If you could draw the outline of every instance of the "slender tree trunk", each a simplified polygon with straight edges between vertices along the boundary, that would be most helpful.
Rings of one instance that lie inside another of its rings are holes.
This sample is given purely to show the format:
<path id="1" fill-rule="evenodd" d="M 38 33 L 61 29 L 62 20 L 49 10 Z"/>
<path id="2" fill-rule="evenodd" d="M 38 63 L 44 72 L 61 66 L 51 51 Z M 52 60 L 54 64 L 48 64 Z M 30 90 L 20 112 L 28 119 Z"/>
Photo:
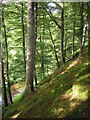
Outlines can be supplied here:
<path id="1" fill-rule="evenodd" d="M 73 19 L 73 35 L 72 48 L 72 59 L 74 59 L 74 43 L 75 31 L 75 12 L 74 10 Z"/>
<path id="2" fill-rule="evenodd" d="M 44 51 L 43 53 L 44 45 L 44 36 L 45 32 L 44 21 L 45 16 L 43 14 L 43 38 L 42 51 L 42 65 L 43 77 L 44 79 Z"/>
<path id="3" fill-rule="evenodd" d="M 65 63 L 66 61 L 66 51 L 67 39 L 67 29 L 66 27 L 66 32 L 65 43 Z"/>
<path id="4" fill-rule="evenodd" d="M 58 69 L 60 67 L 57 54 L 54 42 L 52 36 L 50 29 L 50 26 L 49 28 L 49 32 L 52 44 L 55 55 L 57 65 Z"/>
<path id="5" fill-rule="evenodd" d="M 26 91 L 25 89 L 26 92 L 24 93 L 31 91 L 29 90 L 33 91 L 34 90 L 33 83 L 34 68 L 34 63 L 35 49 L 35 38 L 34 23 L 34 2 L 31 2 L 31 0 L 28 0 L 28 5 L 27 20 L 27 55 L 26 70 Z"/>
<path id="6" fill-rule="evenodd" d="M 1 77 L 2 81 L 2 85 L 3 95 L 5 105 L 7 108 L 8 104 L 7 95 L 5 82 L 4 69 L 2 56 L 2 52 L 1 48 L 2 50 L 1 45 L 1 40 L 0 43 L 0 61 L 1 65 L 0 63 L 1 73 L 1 75 L 2 79 Z M 1 36 L 1 31 L 0 34 Z"/>
<path id="7" fill-rule="evenodd" d="M 61 43 L 60 47 L 61 51 L 61 64 L 65 63 L 64 62 L 63 47 L 63 43 L 64 35 L 64 3 L 61 4 L 63 4 L 61 12 Z"/>
<path id="8" fill-rule="evenodd" d="M 44 55 L 43 51 L 44 47 L 44 15 L 43 18 L 43 27 L 42 25 L 43 29 L 41 32 L 41 27 L 40 30 L 41 33 L 42 31 L 42 35 L 40 35 L 40 39 L 41 49 L 41 64 L 42 76 L 41 80 L 43 80 L 44 76 Z"/>
<path id="9" fill-rule="evenodd" d="M 88 52 L 90 55 L 90 4 L 88 2 L 87 5 L 87 24 L 88 36 Z"/>
<path id="10" fill-rule="evenodd" d="M 36 1 L 35 6 L 35 11 L 36 9 L 35 18 L 35 48 L 36 50 L 36 45 L 37 33 L 37 15 L 38 5 Z M 35 85 L 37 85 L 37 81 L 36 68 L 34 64 L 35 72 Z"/>
<path id="11" fill-rule="evenodd" d="M 24 20 L 22 19 L 24 19 L 23 6 L 23 2 L 21 3 L 22 7 L 22 15 L 21 19 L 22 23 L 22 36 L 23 48 L 23 55 L 24 65 L 25 71 L 26 69 L 26 65 L 25 52 L 25 40 L 24 27 Z M 25 72 L 26 74 L 26 71 Z"/>
<path id="12" fill-rule="evenodd" d="M 87 27 L 85 23 L 85 26 L 83 32 L 83 38 L 82 42 L 83 40 L 82 47 L 82 51 L 83 49 L 85 44 L 86 36 Z"/>
<path id="13" fill-rule="evenodd" d="M 35 73 L 35 86 L 37 86 L 37 81 L 36 70 Z"/>
<path id="14" fill-rule="evenodd" d="M 6 31 L 6 27 L 4 22 L 3 11 L 2 12 L 2 20 L 4 29 L 5 41 L 6 54 L 6 63 L 7 75 L 8 87 L 8 91 L 11 104 L 13 103 L 12 98 L 10 84 L 9 77 L 9 73 L 8 60 L 8 49 L 7 38 Z"/>
<path id="15" fill-rule="evenodd" d="M 37 20 L 38 8 L 38 3 L 36 1 L 35 6 L 36 11 L 35 20 L 35 34 L 37 40 Z"/>
<path id="16" fill-rule="evenodd" d="M 82 43 L 83 31 L 83 3 L 81 1 L 80 6 L 80 34 L 79 38 L 80 46 L 79 55 L 82 55 Z"/>
<path id="17" fill-rule="evenodd" d="M 66 51 L 67 47 L 66 49 L 67 43 L 67 25 L 66 23 L 66 28 L 65 41 L 65 45 L 64 58 L 64 62 L 66 62 Z"/>
<path id="18" fill-rule="evenodd" d="M 8 102 L 7 95 L 5 82 L 4 71 L 3 60 L 1 58 L 2 68 L 2 87 L 3 85 L 2 89 L 3 87 L 3 93 L 4 101 L 6 108 L 8 106 Z"/>
<path id="19" fill-rule="evenodd" d="M 88 53 L 89 57 L 88 58 L 88 62 L 90 62 L 90 57 L 89 59 L 90 55 L 90 3 L 87 3 L 87 24 L 88 36 Z M 90 63 L 88 66 L 88 72 L 90 72 Z"/>
<path id="20" fill-rule="evenodd" d="M 41 50 L 41 69 L 43 74 L 41 79 L 45 78 L 44 77 L 44 62 L 43 58 L 44 60 L 43 55 L 43 43 L 41 35 L 40 34 L 40 38 Z"/>

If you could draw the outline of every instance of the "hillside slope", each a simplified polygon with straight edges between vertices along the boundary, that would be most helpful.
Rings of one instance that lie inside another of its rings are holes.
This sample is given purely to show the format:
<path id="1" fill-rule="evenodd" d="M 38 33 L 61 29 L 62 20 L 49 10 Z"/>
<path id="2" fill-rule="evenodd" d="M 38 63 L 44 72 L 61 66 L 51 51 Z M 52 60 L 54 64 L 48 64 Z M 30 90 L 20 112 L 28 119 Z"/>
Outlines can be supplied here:
<path id="1" fill-rule="evenodd" d="M 89 93 L 88 95 L 88 90 L 90 90 L 90 86 L 89 88 L 90 82 L 89 84 L 90 75 L 88 71 L 88 61 L 89 57 L 87 53 L 85 53 L 85 55 L 81 58 L 79 57 L 73 61 L 73 60 L 69 62 L 64 65 L 59 69 L 56 70 L 48 79 L 43 81 L 37 89 L 36 91 L 26 97 L 23 101 L 19 102 L 15 102 L 14 104 L 9 106 L 8 109 L 3 109 L 3 118 L 52 118 L 74 118 L 72 117 L 81 118 L 79 117 L 85 118 L 89 117 L 88 114 L 88 110 L 90 110 L 88 107 L 89 100 L 88 96 L 90 97 Z"/>

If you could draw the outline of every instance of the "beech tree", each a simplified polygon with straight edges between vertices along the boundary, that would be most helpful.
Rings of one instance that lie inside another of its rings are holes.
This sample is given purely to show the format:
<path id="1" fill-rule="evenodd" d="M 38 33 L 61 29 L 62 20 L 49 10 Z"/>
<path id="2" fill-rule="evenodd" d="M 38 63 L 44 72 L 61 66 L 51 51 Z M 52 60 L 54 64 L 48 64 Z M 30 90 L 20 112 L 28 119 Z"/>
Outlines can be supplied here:
<path id="1" fill-rule="evenodd" d="M 2 69 L 2 84 L 3 88 L 2 86 L 3 90 L 3 93 L 4 103 L 6 107 L 8 106 L 8 102 L 6 89 L 5 78 L 4 73 L 4 69 L 2 56 L 1 54 L 1 63 L 2 67 L 1 65 Z M 1 49 L 1 44 L 0 43 L 0 47 Z M 1 53 L 1 50 L 0 51 Z"/>
<path id="2" fill-rule="evenodd" d="M 50 28 L 50 25 L 49 27 L 49 32 L 52 44 L 55 55 L 56 60 L 57 64 L 57 68 L 61 67 L 60 66 L 57 54 L 55 46 L 52 35 Z"/>
<path id="3" fill-rule="evenodd" d="M 86 22 L 83 29 L 83 33 L 82 46 L 82 51 L 84 48 L 86 38 L 87 26 Z"/>
<path id="4" fill-rule="evenodd" d="M 38 16 L 38 3 L 37 2 L 35 3 L 35 49 L 36 49 L 36 40 L 37 40 L 37 16 Z M 34 77 L 35 76 L 35 85 L 37 85 L 37 75 L 36 75 L 36 68 L 35 65 L 34 65 L 34 71 L 35 71 Z M 34 63 L 34 64 L 36 64 Z"/>
<path id="5" fill-rule="evenodd" d="M 0 18 L 0 68 L 1 72 L 0 76 L 1 74 L 2 84 L 2 90 L 4 101 L 5 106 L 7 107 L 8 105 L 7 94 L 5 81 L 4 70 L 3 62 L 2 55 L 1 41 L 1 16 Z M 1 81 L 0 83 L 1 85 Z"/>
<path id="6" fill-rule="evenodd" d="M 7 74 L 7 78 L 8 86 L 8 90 L 9 98 L 12 105 L 13 102 L 12 100 L 11 89 L 9 77 L 9 69 L 8 64 L 9 66 L 8 61 L 8 46 L 7 39 L 6 28 L 4 20 L 3 10 L 2 12 L 2 21 L 4 29 L 5 42 L 6 56 L 6 68 L 7 72 L 6 70 Z"/>
<path id="7" fill-rule="evenodd" d="M 72 48 L 72 57 L 74 60 L 74 43 L 75 31 L 75 11 L 74 9 L 73 16 L 73 35 Z"/>
<path id="8" fill-rule="evenodd" d="M 80 36 L 79 35 L 80 48 L 79 55 L 82 55 L 82 43 L 83 31 L 83 3 L 81 1 L 80 6 L 80 29 L 79 27 L 80 32 L 79 30 Z"/>
<path id="9" fill-rule="evenodd" d="M 64 3 L 62 3 L 61 14 L 61 41 L 60 46 L 61 58 L 61 64 L 65 63 L 64 62 L 64 58 L 63 49 L 63 45 L 64 33 Z"/>
<path id="10" fill-rule="evenodd" d="M 34 61 L 35 47 L 35 33 L 34 29 L 35 31 L 34 26 L 34 4 L 35 3 L 31 2 L 31 0 L 28 0 L 28 7 L 27 11 L 28 9 L 27 14 L 27 54 L 26 69 L 26 86 L 25 93 L 31 90 L 32 92 L 34 90 L 33 86 L 33 82 L 34 68 Z"/>
<path id="11" fill-rule="evenodd" d="M 87 22 L 88 26 L 87 24 L 88 28 L 87 26 L 88 32 L 88 51 L 90 54 L 90 10 L 89 12 L 90 8 L 90 4 L 88 2 L 87 4 Z"/>
<path id="12" fill-rule="evenodd" d="M 24 19 L 23 21 L 24 17 L 23 5 L 23 1 L 21 4 L 22 7 L 21 12 L 22 10 L 21 15 L 22 27 L 22 36 L 23 48 L 23 56 L 25 71 L 26 69 L 26 65 L 25 52 L 25 39 L 24 26 Z"/>

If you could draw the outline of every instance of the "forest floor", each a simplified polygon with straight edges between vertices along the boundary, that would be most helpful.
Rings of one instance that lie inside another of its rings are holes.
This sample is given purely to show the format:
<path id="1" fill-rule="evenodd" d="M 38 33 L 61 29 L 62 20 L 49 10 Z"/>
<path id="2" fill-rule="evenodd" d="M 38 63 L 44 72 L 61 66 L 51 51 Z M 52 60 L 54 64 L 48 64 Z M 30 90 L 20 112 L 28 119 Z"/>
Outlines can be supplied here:
<path id="1" fill-rule="evenodd" d="M 35 92 L 31 93 L 25 97 L 22 101 L 19 101 L 19 96 L 20 98 L 21 93 L 14 99 L 14 103 L 8 107 L 7 108 L 3 108 L 3 116 L 4 120 L 6 118 L 86 118 L 90 117 L 90 114 L 88 114 L 90 109 L 89 106 L 90 100 L 90 96 L 89 92 L 90 88 L 90 84 L 89 80 L 90 78 L 90 74 L 88 71 L 89 61 L 90 57 L 86 51 L 82 57 L 75 58 L 75 59 L 68 62 L 58 69 L 46 79 L 41 82 L 38 86 Z"/>

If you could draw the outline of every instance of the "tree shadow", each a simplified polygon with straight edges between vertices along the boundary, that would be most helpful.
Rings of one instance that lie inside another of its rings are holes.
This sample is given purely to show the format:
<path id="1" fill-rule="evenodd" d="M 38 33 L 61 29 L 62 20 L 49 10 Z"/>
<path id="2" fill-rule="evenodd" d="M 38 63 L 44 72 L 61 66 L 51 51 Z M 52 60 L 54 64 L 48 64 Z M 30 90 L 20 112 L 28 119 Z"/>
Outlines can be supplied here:
<path id="1" fill-rule="evenodd" d="M 89 115 L 90 111 L 90 106 L 89 108 L 90 101 L 90 97 L 88 100 L 84 101 L 74 109 L 70 112 L 69 112 L 67 116 L 64 117 L 66 118 L 90 118 L 90 113 Z"/>

